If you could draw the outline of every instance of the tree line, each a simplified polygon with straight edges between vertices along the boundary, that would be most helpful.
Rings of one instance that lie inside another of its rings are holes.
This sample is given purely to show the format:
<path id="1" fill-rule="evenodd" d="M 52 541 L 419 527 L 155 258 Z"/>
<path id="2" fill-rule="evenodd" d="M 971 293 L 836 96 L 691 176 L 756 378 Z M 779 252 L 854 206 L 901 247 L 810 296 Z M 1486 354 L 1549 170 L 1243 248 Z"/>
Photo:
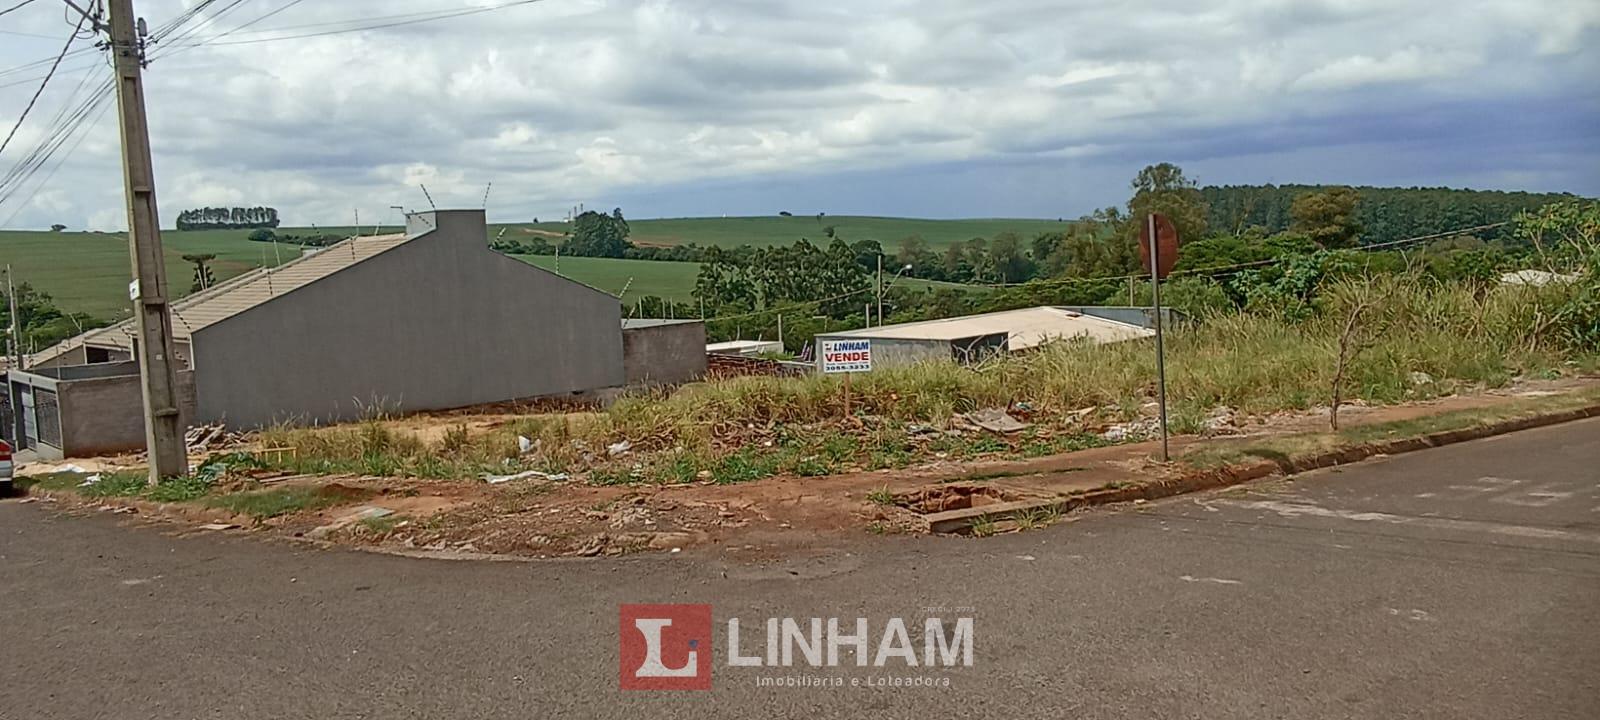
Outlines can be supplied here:
<path id="1" fill-rule="evenodd" d="M 257 206 L 253 207 L 215 208 L 210 207 L 186 210 L 180 213 L 176 222 L 177 229 L 181 231 L 196 230 L 225 229 L 274 228 L 280 225 L 278 212 L 275 208 Z"/>
<path id="2" fill-rule="evenodd" d="M 1363 242 L 1369 244 L 1386 243 L 1449 229 L 1486 225 L 1508 221 L 1519 213 L 1576 197 L 1567 193 L 1538 193 L 1419 187 L 1407 188 L 1363 187 L 1344 188 L 1316 185 L 1267 185 L 1208 186 L 1200 189 L 1210 227 L 1237 234 L 1250 227 L 1260 227 L 1271 233 L 1289 229 L 1294 222 L 1293 206 L 1296 200 L 1306 195 L 1338 190 L 1355 194 L 1358 208 L 1355 220 L 1363 229 Z M 1484 240 L 1501 240 L 1502 230 L 1490 229 L 1478 234 Z"/>
<path id="3" fill-rule="evenodd" d="M 920 237 L 904 238 L 885 265 L 910 266 L 913 277 L 990 285 L 975 289 L 891 287 L 887 292 L 888 322 L 906 322 L 1041 305 L 1148 305 L 1151 290 L 1140 263 L 1138 232 L 1151 211 L 1172 218 L 1183 241 L 1175 277 L 1162 284 L 1165 302 L 1194 316 L 1235 308 L 1308 316 L 1323 284 L 1352 274 L 1417 270 L 1442 282 L 1497 283 L 1500 273 L 1528 267 L 1581 271 L 1584 254 L 1546 252 L 1545 247 L 1581 247 L 1568 241 L 1540 240 L 1553 233 L 1562 238 L 1592 237 L 1600 223 L 1600 204 L 1564 195 L 1460 192 L 1463 203 L 1482 197 L 1497 201 L 1468 212 L 1459 208 L 1421 217 L 1433 219 L 1388 226 L 1376 237 L 1367 223 L 1393 210 L 1370 211 L 1373 195 L 1355 187 L 1297 186 L 1278 227 L 1252 223 L 1217 226 L 1206 193 L 1176 165 L 1163 163 L 1142 169 L 1129 186 L 1133 193 L 1126 206 L 1100 209 L 1069 224 L 1064 231 L 1041 233 L 1027 240 L 1011 232 L 973 239 L 934 253 Z M 760 272 L 799 272 L 821 277 L 812 266 L 769 251 L 733 250 L 704 265 L 695 296 L 709 318 L 734 317 L 710 323 L 712 337 L 775 337 L 777 310 L 808 299 L 806 293 L 771 292 L 759 281 Z M 863 302 L 876 299 L 868 292 L 797 311 L 787 307 L 787 339 L 796 351 L 813 324 L 822 332 L 865 325 Z M 876 258 L 860 257 L 850 280 L 829 279 L 836 291 L 810 290 L 812 296 L 831 297 L 870 286 Z M 1499 222 L 1507 227 L 1385 247 L 1372 246 Z M 836 237 L 829 250 L 842 259 L 851 245 Z M 1450 196 L 1429 191 L 1434 199 Z M 834 269 L 852 268 L 841 261 Z"/>

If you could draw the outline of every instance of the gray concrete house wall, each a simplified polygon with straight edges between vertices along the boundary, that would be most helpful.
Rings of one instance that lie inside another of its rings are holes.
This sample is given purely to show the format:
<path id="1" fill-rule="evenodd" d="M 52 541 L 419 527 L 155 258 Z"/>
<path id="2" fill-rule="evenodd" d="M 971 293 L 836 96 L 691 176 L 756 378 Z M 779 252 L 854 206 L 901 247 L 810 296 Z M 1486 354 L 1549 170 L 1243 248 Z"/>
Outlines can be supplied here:
<path id="1" fill-rule="evenodd" d="M 87 352 L 85 347 L 80 345 L 65 352 L 58 356 L 31 366 L 34 367 L 53 367 L 75 365 L 82 365 L 87 363 Z"/>
<path id="2" fill-rule="evenodd" d="M 703 378 L 707 369 L 705 324 L 698 321 L 633 321 L 624 321 L 622 333 L 623 345 L 623 359 L 627 385 L 631 387 L 651 387 L 687 383 Z"/>
<path id="3" fill-rule="evenodd" d="M 233 427 L 259 427 L 282 421 L 323 422 L 356 419 L 375 405 L 390 411 L 419 411 L 618 387 L 625 383 L 619 302 L 614 297 L 488 249 L 483 211 L 424 212 L 408 218 L 408 231 L 417 238 L 200 330 L 193 337 L 200 422 L 225 421 Z"/>
<path id="4" fill-rule="evenodd" d="M 19 397 L 21 388 L 26 385 L 36 394 L 40 391 L 55 393 L 60 443 L 29 442 L 29 446 L 44 460 L 54 460 L 141 451 L 145 449 L 142 391 L 137 365 L 132 362 L 56 368 L 42 368 L 29 372 L 13 373 L 11 378 L 13 397 Z M 195 415 L 195 383 L 192 371 L 183 370 L 177 373 L 180 417 L 186 426 Z"/>

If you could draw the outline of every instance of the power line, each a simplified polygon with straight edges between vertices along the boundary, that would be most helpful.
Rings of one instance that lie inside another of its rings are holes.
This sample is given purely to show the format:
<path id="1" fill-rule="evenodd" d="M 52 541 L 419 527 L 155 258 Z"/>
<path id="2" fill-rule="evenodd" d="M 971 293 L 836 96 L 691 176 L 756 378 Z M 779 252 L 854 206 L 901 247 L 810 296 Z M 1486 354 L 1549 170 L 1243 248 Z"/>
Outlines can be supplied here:
<path id="1" fill-rule="evenodd" d="M 310 38 L 399 27 L 493 12 L 514 7 L 533 4 L 544 0 L 519 0 L 491 6 L 450 11 L 436 11 L 424 17 L 416 17 L 424 13 L 416 13 L 409 15 L 389 16 L 395 18 L 411 17 L 413 19 L 399 19 L 348 28 L 284 36 L 216 42 L 214 38 L 200 41 L 195 47 L 209 45 L 215 46 L 242 45 Z M 261 30 L 265 32 L 280 31 L 287 28 Z M 364 22 L 357 20 L 333 24 L 343 24 L 351 22 Z M 382 18 L 371 18 L 366 21 L 384 19 Z"/>
<path id="2" fill-rule="evenodd" d="M 158 27 L 152 33 L 152 37 L 158 39 L 170 34 L 177 29 L 184 23 L 191 19 L 199 12 L 218 0 L 203 0 L 202 3 Z M 0 69 L 0 77 L 11 75 L 42 67 L 52 63 L 55 59 L 47 57 L 8 68 Z M 97 47 L 87 47 L 67 53 L 66 57 L 75 59 L 97 52 Z M 32 79 L 8 85 L 0 85 L 0 87 L 7 87 L 24 82 L 31 82 Z"/>
<path id="3" fill-rule="evenodd" d="M 97 118 L 110 104 L 112 81 L 108 80 L 97 87 L 93 94 L 66 115 L 65 120 L 53 126 L 37 146 L 0 179 L 0 205 L 7 203 L 57 154 L 61 147 L 71 140 L 93 118 Z M 65 160 L 64 156 L 57 162 L 57 167 Z M 36 188 L 34 194 L 41 188 Z"/>
<path id="4" fill-rule="evenodd" d="M 0 142 L 0 154 L 3 154 L 40 97 L 67 53 L 87 19 L 86 17 L 80 17 L 72 36 L 70 36 L 47 73 L 43 80 L 3 142 Z M 19 5 L 10 9 L 14 10 L 23 5 Z"/>
<path id="5" fill-rule="evenodd" d="M 4 10 L 0 10 L 0 16 L 3 16 L 19 9 L 32 3 L 35 0 L 23 0 L 20 3 Z"/>
<path id="6" fill-rule="evenodd" d="M 248 0 L 233 0 L 232 2 L 203 20 L 180 30 L 176 24 L 167 34 L 171 36 L 171 42 L 176 43 L 181 42 L 193 36 L 201 30 L 209 26 L 239 7 Z M 153 39 L 153 44 L 165 41 L 166 35 Z M 204 3 L 196 8 L 199 10 L 208 7 L 210 3 Z M 197 12 L 189 18 L 198 16 Z"/>
<path id="7" fill-rule="evenodd" d="M 17 209 L 10 214 L 0 226 L 9 226 L 39 191 L 46 187 L 64 164 L 66 160 L 70 158 L 82 141 L 88 137 L 88 132 L 77 132 L 80 128 L 93 129 L 111 106 L 110 102 L 99 102 L 91 118 L 85 123 L 81 123 L 68 133 L 69 137 L 76 134 L 76 138 L 41 181 L 29 194 L 17 203 Z M 0 198 L 0 205 L 16 193 L 14 192 Z M 106 94 L 101 97 L 109 99 L 110 95 Z"/>
<path id="8" fill-rule="evenodd" d="M 733 320 L 775 313 L 779 313 L 843 299 L 872 291 L 874 289 L 870 286 L 858 290 L 809 301 L 802 302 L 776 308 L 772 308 L 735 315 L 704 318 L 704 322 Z"/>
<path id="9" fill-rule="evenodd" d="M 51 167 L 43 178 L 18 204 L 7 220 L 7 224 L 21 212 L 24 206 L 46 186 L 87 136 L 85 129 L 93 127 L 109 107 L 114 80 L 108 79 L 79 103 L 78 98 L 93 73 L 86 73 L 50 124 L 39 143 L 0 179 L 0 205 L 7 204 L 17 197 L 46 166 Z M 177 32 L 219 0 L 205 0 L 158 27 L 153 35 L 164 37 Z M 206 22 L 213 21 L 248 0 L 235 0 L 232 4 L 209 17 Z M 94 51 L 94 47 L 66 53 L 65 58 Z M 2 75 L 39 64 L 33 63 L 0 73 Z M 100 63 L 96 62 L 76 69 L 91 70 Z M 21 83 L 11 83 L 2 87 Z"/>
<path id="10" fill-rule="evenodd" d="M 178 46 L 171 52 L 164 54 L 169 55 L 204 45 L 207 42 L 216 40 L 242 31 L 260 22 L 275 16 L 304 2 L 304 0 L 291 0 L 287 4 L 227 31 L 203 40 L 199 43 L 185 46 Z"/>

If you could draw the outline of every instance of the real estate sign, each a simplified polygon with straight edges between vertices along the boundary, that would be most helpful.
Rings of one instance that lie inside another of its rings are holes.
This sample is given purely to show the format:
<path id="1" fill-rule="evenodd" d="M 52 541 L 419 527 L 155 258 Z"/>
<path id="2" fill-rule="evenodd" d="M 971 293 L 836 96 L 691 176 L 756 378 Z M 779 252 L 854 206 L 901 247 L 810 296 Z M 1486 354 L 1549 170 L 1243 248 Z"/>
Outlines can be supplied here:
<path id="1" fill-rule="evenodd" d="M 872 368 L 872 360 L 871 339 L 839 339 L 833 340 L 823 339 L 821 345 L 822 369 L 824 373 L 843 373 L 870 372 Z"/>

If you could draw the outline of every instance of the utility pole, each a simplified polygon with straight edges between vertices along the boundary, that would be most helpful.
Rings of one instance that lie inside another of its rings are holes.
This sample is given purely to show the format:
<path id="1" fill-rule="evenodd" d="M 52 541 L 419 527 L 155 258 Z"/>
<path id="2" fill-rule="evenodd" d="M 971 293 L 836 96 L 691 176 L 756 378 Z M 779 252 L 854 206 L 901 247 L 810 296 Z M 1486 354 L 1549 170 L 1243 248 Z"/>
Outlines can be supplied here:
<path id="1" fill-rule="evenodd" d="M 131 291 L 137 328 L 136 353 L 141 372 L 150 482 L 187 474 L 186 451 L 177 395 L 172 322 L 160 232 L 142 77 L 144 50 L 131 0 L 108 0 L 110 47 L 115 65 L 129 225 L 130 255 L 136 284 Z"/>
<path id="2" fill-rule="evenodd" d="M 1146 218 L 1152 287 L 1152 315 L 1157 355 L 1158 394 L 1161 440 L 1162 462 L 1170 462 L 1166 376 L 1164 352 L 1164 335 L 1162 318 L 1160 284 L 1161 280 L 1160 253 L 1158 246 L 1158 221 L 1156 213 L 1150 213 Z"/>
<path id="3" fill-rule="evenodd" d="M 5 268 L 9 309 L 8 348 L 11 358 L 10 371 L 19 371 L 23 369 L 22 364 L 21 339 L 20 330 L 21 329 L 15 288 L 11 266 L 7 264 Z"/>
<path id="4" fill-rule="evenodd" d="M 883 324 L 883 297 L 884 293 L 883 278 L 883 257 L 880 252 L 877 257 L 876 285 L 877 313 L 877 321 L 880 328 Z"/>

